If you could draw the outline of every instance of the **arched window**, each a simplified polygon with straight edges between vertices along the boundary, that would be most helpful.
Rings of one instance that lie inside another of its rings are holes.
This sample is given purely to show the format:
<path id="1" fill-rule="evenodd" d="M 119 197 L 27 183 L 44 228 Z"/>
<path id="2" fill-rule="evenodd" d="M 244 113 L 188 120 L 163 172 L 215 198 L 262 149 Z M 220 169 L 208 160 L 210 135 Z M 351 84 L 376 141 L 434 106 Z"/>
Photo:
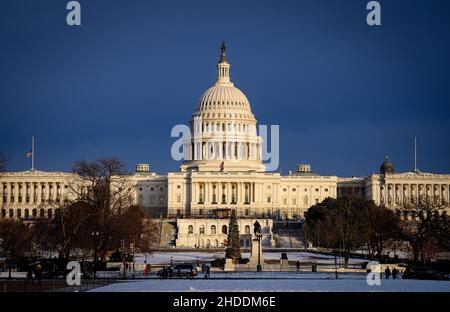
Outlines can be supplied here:
<path id="1" fill-rule="evenodd" d="M 199 228 L 199 234 L 205 234 L 205 228 L 202 224 Z"/>
<path id="2" fill-rule="evenodd" d="M 52 211 L 52 209 L 48 209 L 47 212 L 48 219 L 51 219 L 53 214 Z"/>
<path id="3" fill-rule="evenodd" d="M 251 226 L 247 225 L 245 227 L 245 234 L 250 234 L 250 227 Z"/>
<path id="4" fill-rule="evenodd" d="M 37 209 L 32 209 L 32 217 L 35 218 L 37 217 Z"/>
<path id="5" fill-rule="evenodd" d="M 219 247 L 219 243 L 217 239 L 215 239 L 215 247 Z"/>
<path id="6" fill-rule="evenodd" d="M 308 196 L 304 196 L 304 205 L 308 205 Z"/>
<path id="7" fill-rule="evenodd" d="M 45 210 L 44 209 L 40 209 L 39 213 L 39 217 L 42 218 L 46 217 L 45 216 Z"/>
<path id="8" fill-rule="evenodd" d="M 17 218 L 21 218 L 22 216 L 21 209 L 17 209 L 17 210 L 16 214 Z"/>
<path id="9" fill-rule="evenodd" d="M 210 229 L 212 235 L 216 234 L 216 226 L 214 225 L 212 225 Z"/>
<path id="10" fill-rule="evenodd" d="M 188 234 L 193 234 L 193 227 L 194 226 L 190 225 L 188 227 Z"/>
<path id="11" fill-rule="evenodd" d="M 222 232 L 223 234 L 227 234 L 227 227 L 228 226 L 224 225 L 222 227 Z"/>
<path id="12" fill-rule="evenodd" d="M 14 216 L 14 210 L 13 209 L 9 209 L 9 218 L 13 218 Z"/>
<path id="13" fill-rule="evenodd" d="M 2 219 L 6 218 L 6 209 L 2 209 L 1 212 L 1 217 Z"/>
<path id="14" fill-rule="evenodd" d="M 24 217 L 25 219 L 29 219 L 30 214 L 29 213 L 29 209 L 25 209 L 25 213 Z"/>

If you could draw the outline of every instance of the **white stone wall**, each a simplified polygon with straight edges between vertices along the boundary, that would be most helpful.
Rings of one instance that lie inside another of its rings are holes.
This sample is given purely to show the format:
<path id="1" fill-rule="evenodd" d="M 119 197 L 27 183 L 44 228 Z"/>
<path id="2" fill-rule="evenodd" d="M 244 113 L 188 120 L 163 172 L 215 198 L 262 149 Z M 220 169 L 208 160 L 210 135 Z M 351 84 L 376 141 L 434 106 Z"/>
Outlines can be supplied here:
<path id="1" fill-rule="evenodd" d="M 190 218 L 186 219 L 177 219 L 177 231 L 176 248 L 218 248 L 225 247 L 228 233 L 229 218 L 219 219 L 211 219 Z M 241 243 L 241 247 L 251 248 L 252 238 L 255 238 L 253 232 L 254 228 L 254 224 L 257 220 L 261 226 L 263 234 L 262 242 L 264 247 L 273 247 L 275 243 L 272 234 L 273 220 L 269 219 L 237 219 Z"/>

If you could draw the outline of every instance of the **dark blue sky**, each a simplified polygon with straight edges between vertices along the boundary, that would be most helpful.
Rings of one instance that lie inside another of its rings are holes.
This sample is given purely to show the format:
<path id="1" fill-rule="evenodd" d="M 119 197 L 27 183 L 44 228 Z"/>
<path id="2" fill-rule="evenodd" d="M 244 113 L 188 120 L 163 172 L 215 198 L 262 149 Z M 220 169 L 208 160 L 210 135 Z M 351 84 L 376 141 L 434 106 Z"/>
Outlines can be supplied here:
<path id="1" fill-rule="evenodd" d="M 418 167 L 423 171 L 450 172 L 450 82 L 450 1 L 412 1 L 396 0 L 382 1 L 382 27 L 369 27 L 366 23 L 366 0 L 310 1 L 176 1 L 80 0 L 82 8 L 82 27 L 69 27 L 66 23 L 66 0 L 1 0 L 0 5 L 0 150 L 10 158 L 8 170 L 27 170 L 31 163 L 24 155 L 30 148 L 31 135 L 36 135 L 36 164 L 40 170 L 70 170 L 74 161 L 115 155 L 124 161 L 131 170 L 136 162 L 149 162 L 153 172 L 178 171 L 179 164 L 170 158 L 171 127 L 189 120 L 203 91 L 214 83 L 221 40 L 227 41 L 232 80 L 247 95 L 259 124 L 280 124 L 280 166 L 283 173 L 294 169 L 298 162 L 311 162 L 315 172 L 344 176 L 361 175 L 376 172 L 385 155 L 389 155 L 399 172 L 413 168 L 413 136 L 418 138 Z"/>

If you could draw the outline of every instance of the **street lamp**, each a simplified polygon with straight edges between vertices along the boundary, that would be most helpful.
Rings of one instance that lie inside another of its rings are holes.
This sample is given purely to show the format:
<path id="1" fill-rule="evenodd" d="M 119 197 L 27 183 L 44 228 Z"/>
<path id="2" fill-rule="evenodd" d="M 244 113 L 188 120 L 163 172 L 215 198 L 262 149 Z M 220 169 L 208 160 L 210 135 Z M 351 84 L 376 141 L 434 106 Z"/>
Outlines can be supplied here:
<path id="1" fill-rule="evenodd" d="M 256 234 L 256 235 L 258 239 L 258 259 L 257 272 L 261 272 L 262 271 L 261 262 L 261 243 L 262 233 L 260 232 Z"/>
<path id="2" fill-rule="evenodd" d="M 94 273 L 93 278 L 96 278 L 96 269 L 97 255 L 97 251 L 98 241 L 99 233 L 98 231 L 96 232 L 92 232 L 91 235 L 93 239 L 94 243 L 94 252 L 93 269 Z"/>
<path id="3" fill-rule="evenodd" d="M 258 259 L 257 272 L 261 272 L 262 271 L 261 262 L 261 241 L 262 235 L 261 226 L 258 221 L 255 221 L 254 226 L 254 233 L 257 238 L 258 242 Z"/>

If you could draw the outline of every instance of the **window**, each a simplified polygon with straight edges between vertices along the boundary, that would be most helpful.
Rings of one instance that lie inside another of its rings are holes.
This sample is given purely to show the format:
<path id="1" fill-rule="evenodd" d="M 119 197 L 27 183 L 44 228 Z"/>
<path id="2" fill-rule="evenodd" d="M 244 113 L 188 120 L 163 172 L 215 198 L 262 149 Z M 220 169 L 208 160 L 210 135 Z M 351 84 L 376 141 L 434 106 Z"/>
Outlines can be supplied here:
<path id="1" fill-rule="evenodd" d="M 193 227 L 194 226 L 190 225 L 188 227 L 188 234 L 193 234 Z"/>
<path id="2" fill-rule="evenodd" d="M 297 202 L 296 198 L 292 198 L 291 201 L 292 205 L 296 205 L 297 203 Z"/>
<path id="3" fill-rule="evenodd" d="M 182 187 L 179 185 L 177 185 L 177 189 L 180 189 Z"/>
<path id="4" fill-rule="evenodd" d="M 304 205 L 308 205 L 308 196 L 304 196 Z"/>
<path id="5" fill-rule="evenodd" d="M 214 225 L 212 225 L 210 229 L 212 235 L 216 234 L 216 226 Z"/>
<path id="6" fill-rule="evenodd" d="M 296 192 L 296 188 L 292 188 L 292 191 L 295 192 Z"/>
<path id="7" fill-rule="evenodd" d="M 151 187 L 150 190 L 153 191 L 154 191 L 154 187 Z"/>
<path id="8" fill-rule="evenodd" d="M 271 196 L 267 196 L 267 203 L 271 203 Z"/>
<path id="9" fill-rule="evenodd" d="M 316 188 L 315 191 L 318 192 L 319 192 L 319 188 Z"/>
<path id="10" fill-rule="evenodd" d="M 327 192 L 328 192 L 328 188 L 325 188 L 324 191 Z"/>
<path id="11" fill-rule="evenodd" d="M 228 226 L 224 225 L 222 227 L 222 232 L 223 234 L 227 234 L 227 227 Z"/>
<path id="12" fill-rule="evenodd" d="M 205 228 L 202 224 L 199 228 L 199 234 L 205 234 Z"/>
<path id="13" fill-rule="evenodd" d="M 317 197 L 315 200 L 316 205 L 317 204 L 319 203 L 319 199 Z"/>
<path id="14" fill-rule="evenodd" d="M 177 203 L 181 203 L 181 196 L 179 195 L 176 196 Z"/>
<path id="15" fill-rule="evenodd" d="M 285 188 L 283 188 L 283 191 L 286 192 L 288 190 Z"/>
<path id="16" fill-rule="evenodd" d="M 304 192 L 307 192 L 308 191 L 306 187 L 304 190 Z"/>
<path id="17" fill-rule="evenodd" d="M 246 224 L 245 228 L 244 232 L 245 230 L 245 234 L 250 234 L 250 227 L 251 226 L 247 225 Z"/>

